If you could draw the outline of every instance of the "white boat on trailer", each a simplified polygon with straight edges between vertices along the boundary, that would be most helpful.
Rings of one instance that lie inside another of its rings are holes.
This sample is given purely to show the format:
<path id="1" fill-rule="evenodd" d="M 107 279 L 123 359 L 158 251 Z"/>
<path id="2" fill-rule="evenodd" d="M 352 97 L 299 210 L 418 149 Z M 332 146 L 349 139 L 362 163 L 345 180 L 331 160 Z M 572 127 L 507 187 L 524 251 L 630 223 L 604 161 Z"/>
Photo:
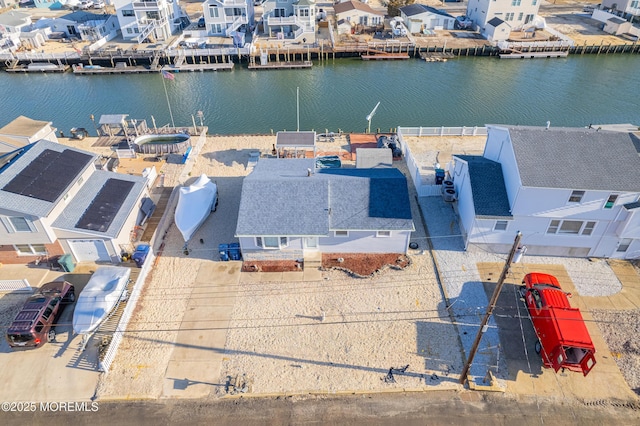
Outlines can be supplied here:
<path id="1" fill-rule="evenodd" d="M 191 185 L 187 187 L 181 187 L 179 190 L 179 197 L 175 213 L 175 223 L 182 235 L 186 245 L 193 235 L 206 219 L 212 211 L 216 210 L 218 201 L 217 190 L 217 185 L 212 182 L 204 173 Z"/>
<path id="2" fill-rule="evenodd" d="M 74 311 L 72 325 L 75 333 L 83 336 L 82 345 L 83 349 L 91 336 L 97 331 L 99 327 L 111 314 L 120 302 L 127 298 L 127 288 L 131 272 L 130 268 L 114 266 L 102 266 L 97 268 L 78 297 Z"/>

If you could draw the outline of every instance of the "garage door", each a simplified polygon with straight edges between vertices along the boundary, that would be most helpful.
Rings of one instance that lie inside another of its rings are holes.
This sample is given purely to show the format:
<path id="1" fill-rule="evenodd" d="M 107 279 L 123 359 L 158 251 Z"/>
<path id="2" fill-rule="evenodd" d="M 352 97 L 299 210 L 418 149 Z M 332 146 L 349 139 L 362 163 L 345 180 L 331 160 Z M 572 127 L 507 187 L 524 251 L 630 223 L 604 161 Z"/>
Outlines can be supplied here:
<path id="1" fill-rule="evenodd" d="M 77 262 L 92 261 L 105 261 L 110 262 L 111 260 L 103 240 L 69 240 L 69 245 L 74 256 Z"/>

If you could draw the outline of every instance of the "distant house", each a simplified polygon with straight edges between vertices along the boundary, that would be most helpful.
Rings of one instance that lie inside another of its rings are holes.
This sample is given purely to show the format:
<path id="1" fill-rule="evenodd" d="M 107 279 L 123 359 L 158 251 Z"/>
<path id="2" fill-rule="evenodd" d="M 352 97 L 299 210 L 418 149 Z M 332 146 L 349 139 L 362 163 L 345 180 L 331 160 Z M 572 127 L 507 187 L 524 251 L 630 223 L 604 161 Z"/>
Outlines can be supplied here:
<path id="1" fill-rule="evenodd" d="M 629 33 L 633 25 L 629 22 L 623 19 L 616 17 L 614 17 L 607 20 L 604 25 L 603 30 L 604 32 L 615 35 L 619 35 Z"/>
<path id="2" fill-rule="evenodd" d="M 205 0 L 203 6 L 205 29 L 207 36 L 217 36 L 232 37 L 234 32 L 248 32 L 250 27 L 254 25 L 254 6 L 252 0 Z"/>
<path id="3" fill-rule="evenodd" d="M 89 261 L 119 262 L 122 251 L 131 247 L 131 231 L 145 216 L 141 209 L 144 199 L 148 197 L 146 178 L 98 170 L 94 166 L 97 155 L 53 142 L 43 140 L 23 147 L 0 158 L 0 263 L 29 263 L 41 256 L 51 256 L 66 253 L 72 254 L 76 262 Z"/>
<path id="4" fill-rule="evenodd" d="M 501 19 L 497 17 L 490 20 L 487 24 L 485 31 L 485 36 L 487 40 L 496 42 L 500 41 L 504 41 L 508 39 L 511 33 L 511 29 L 510 25 Z"/>
<path id="5" fill-rule="evenodd" d="M 315 159 L 263 159 L 257 163 L 252 173 L 244 179 L 238 216 L 236 235 L 239 239 L 244 261 L 258 266 L 262 261 L 285 260 L 301 260 L 310 255 L 317 253 L 406 253 L 411 233 L 414 229 L 406 180 L 403 174 L 394 168 L 361 169 L 354 168 L 324 169 L 314 170 Z"/>
<path id="6" fill-rule="evenodd" d="M 455 18 L 446 12 L 426 5 L 416 3 L 398 8 L 406 26 L 410 33 L 420 33 L 426 30 L 449 30 L 454 29 Z"/>
<path id="7" fill-rule="evenodd" d="M 34 25 L 35 28 L 48 29 L 65 37 L 70 38 L 74 37 L 80 39 L 90 41 L 97 41 L 105 37 L 113 38 L 117 35 L 119 28 L 119 23 L 116 15 L 109 15 L 101 13 L 93 13 L 90 11 L 70 11 L 69 13 L 53 18 L 43 18 L 37 21 Z"/>
<path id="8" fill-rule="evenodd" d="M 640 258 L 640 138 L 632 133 L 579 128 L 547 128 L 492 125 L 488 127 L 487 141 L 483 156 L 456 155 L 452 175 L 458 196 L 457 207 L 466 244 L 497 252 L 508 252 L 517 231 L 523 234 L 522 242 L 529 254 L 583 257 Z"/>
<path id="9" fill-rule="evenodd" d="M 31 144 L 39 140 L 46 140 L 57 143 L 58 141 L 56 134 L 57 129 L 52 126 L 52 122 L 35 120 L 24 116 L 19 116 L 11 122 L 0 129 L 0 153 L 14 151 L 14 150 Z"/>
<path id="10" fill-rule="evenodd" d="M 32 24 L 31 14 L 12 10 L 7 12 L 0 14 L 0 35 L 18 34 L 23 31 L 29 31 Z"/>
<path id="11" fill-rule="evenodd" d="M 600 9 L 607 10 L 612 10 L 612 12 L 619 13 L 625 18 L 636 18 L 640 17 L 640 1 L 636 0 L 603 0 L 601 3 Z M 633 20 L 637 22 L 638 18 Z"/>
<path id="12" fill-rule="evenodd" d="M 262 4 L 263 8 L 262 23 L 264 32 L 268 37 L 282 40 L 313 43 L 316 39 L 316 16 L 318 12 L 316 5 L 315 0 L 267 0 Z"/>
<path id="13" fill-rule="evenodd" d="M 146 1 L 118 0 L 113 0 L 113 5 L 116 10 L 116 14 L 121 28 L 122 36 L 125 40 L 133 40 L 141 43 L 146 40 L 150 42 L 165 41 L 169 39 L 171 35 L 182 29 L 185 23 L 185 18 L 179 4 L 179 1 L 168 0 Z"/>
<path id="14" fill-rule="evenodd" d="M 514 30 L 526 29 L 527 25 L 532 25 L 538 13 L 541 1 L 537 0 L 469 0 L 466 12 L 466 16 L 473 21 L 476 28 L 485 38 L 488 30 L 489 22 L 496 17 L 507 23 Z M 491 27 L 495 30 L 495 25 Z"/>
<path id="15" fill-rule="evenodd" d="M 338 3 L 333 6 L 335 14 L 336 20 L 348 23 L 352 31 L 361 31 L 367 28 L 374 28 L 384 24 L 384 13 L 373 9 L 367 4 L 357 1 L 352 0 Z M 346 29 L 346 25 L 342 25 L 340 28 Z"/>

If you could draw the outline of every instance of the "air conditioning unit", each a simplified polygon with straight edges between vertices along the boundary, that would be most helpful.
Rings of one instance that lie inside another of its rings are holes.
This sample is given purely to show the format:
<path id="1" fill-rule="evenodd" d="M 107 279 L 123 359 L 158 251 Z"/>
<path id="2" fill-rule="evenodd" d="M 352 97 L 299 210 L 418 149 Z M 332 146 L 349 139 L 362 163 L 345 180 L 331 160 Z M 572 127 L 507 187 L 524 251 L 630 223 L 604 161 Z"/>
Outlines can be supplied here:
<path id="1" fill-rule="evenodd" d="M 447 189 L 445 189 L 443 193 L 443 197 L 445 202 L 452 202 L 456 201 L 457 197 L 457 195 L 455 189 L 451 188 Z"/>

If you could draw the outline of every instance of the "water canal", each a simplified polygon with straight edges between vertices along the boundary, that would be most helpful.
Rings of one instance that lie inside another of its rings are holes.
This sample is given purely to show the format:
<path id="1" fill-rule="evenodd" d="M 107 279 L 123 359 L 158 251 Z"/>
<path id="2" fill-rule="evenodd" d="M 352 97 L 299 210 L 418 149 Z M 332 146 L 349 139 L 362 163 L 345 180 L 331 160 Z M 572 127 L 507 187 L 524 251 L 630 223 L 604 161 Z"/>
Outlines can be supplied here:
<path id="1" fill-rule="evenodd" d="M 296 88 L 299 87 L 300 130 L 364 131 L 367 126 L 366 116 L 380 100 L 380 105 L 370 127 L 387 131 L 398 126 L 469 126 L 499 123 L 543 126 L 548 119 L 555 126 L 583 126 L 593 123 L 640 123 L 640 55 L 585 55 L 559 59 L 509 60 L 483 57 L 461 58 L 441 63 L 427 63 L 416 59 L 394 62 L 367 62 L 356 59 L 344 59 L 314 64 L 314 68 L 303 70 L 251 71 L 238 66 L 231 72 L 180 73 L 173 81 L 165 80 L 167 92 L 176 125 L 191 125 L 193 116 L 202 111 L 211 134 L 263 134 L 271 131 L 296 129 Z M 130 75 L 78 76 L 71 74 L 50 74 L 24 75 L 0 73 L 0 127 L 20 115 L 42 120 L 51 120 L 58 129 L 65 131 L 76 126 L 94 129 L 89 115 L 126 114 L 135 119 L 146 119 L 149 125 L 153 116 L 158 126 L 171 122 L 161 75 Z"/>

